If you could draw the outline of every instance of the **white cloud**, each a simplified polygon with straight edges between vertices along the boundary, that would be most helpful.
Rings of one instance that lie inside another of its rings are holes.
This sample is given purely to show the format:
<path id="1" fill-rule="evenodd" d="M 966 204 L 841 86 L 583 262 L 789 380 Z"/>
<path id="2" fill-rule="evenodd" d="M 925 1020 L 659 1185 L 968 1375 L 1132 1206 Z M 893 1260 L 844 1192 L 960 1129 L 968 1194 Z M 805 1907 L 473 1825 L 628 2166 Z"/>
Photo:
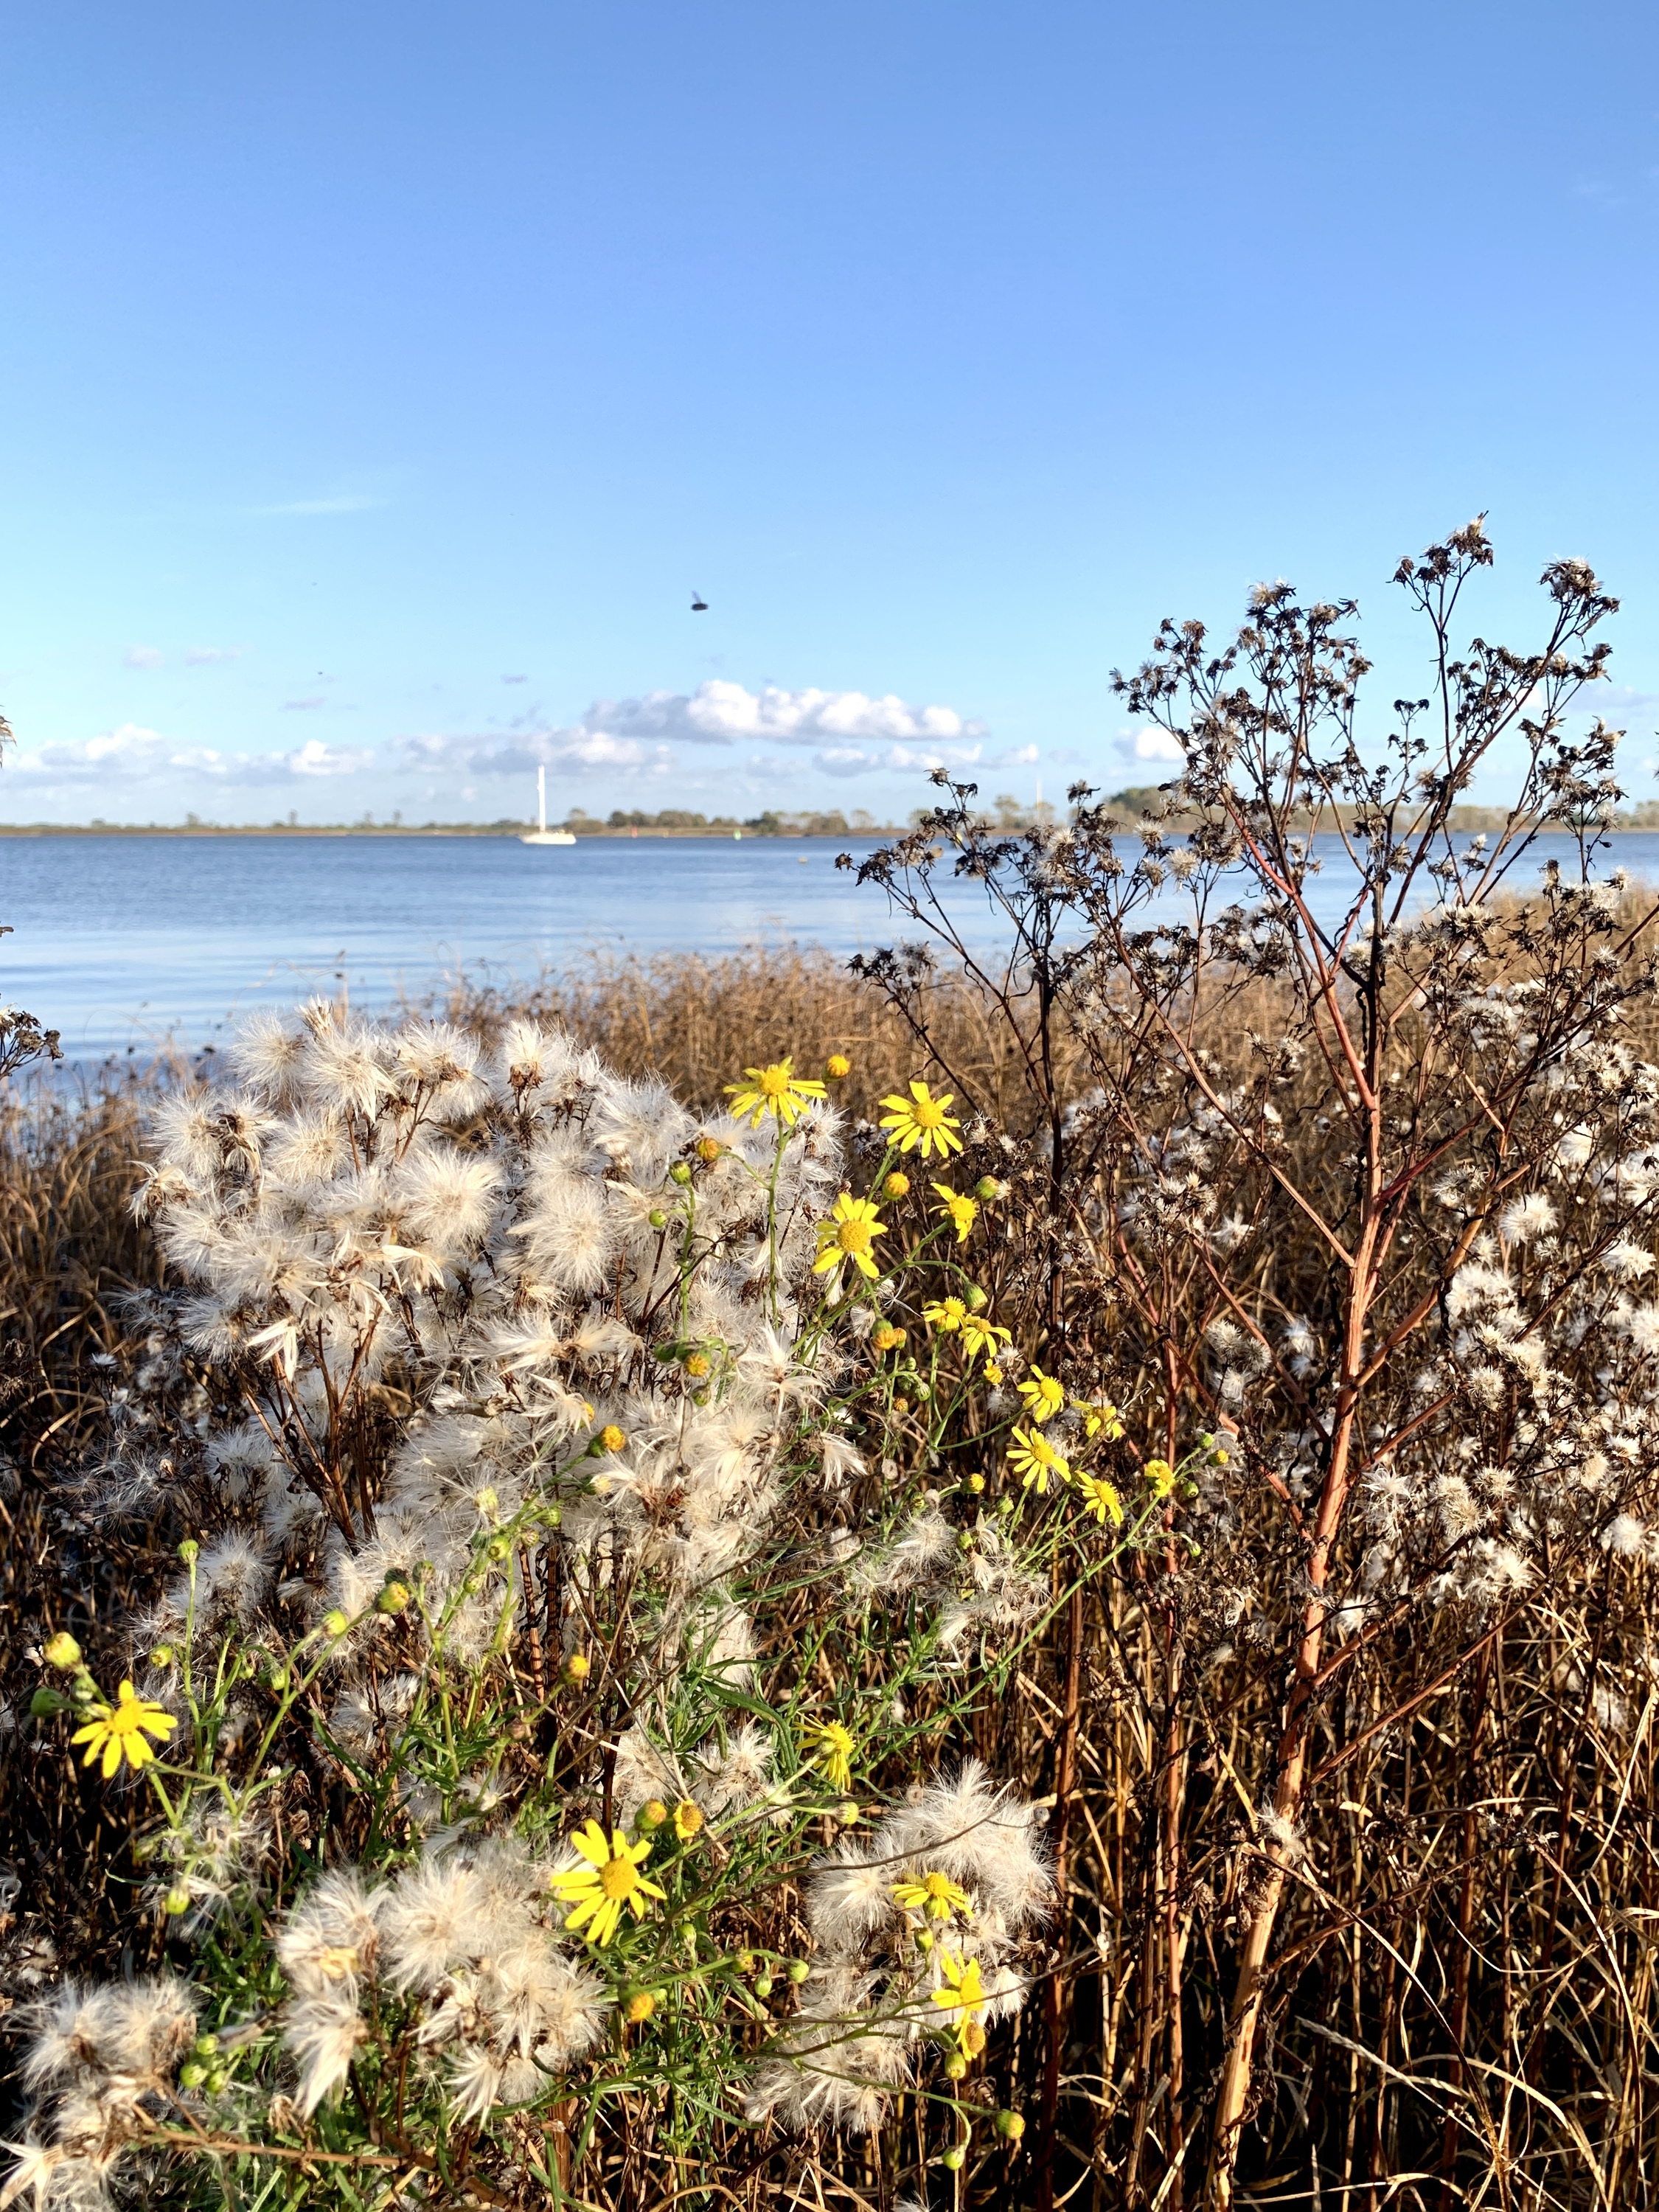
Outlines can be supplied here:
<path id="1" fill-rule="evenodd" d="M 437 779 L 464 799 L 483 787 L 486 805 L 512 803 L 500 784 L 532 776 L 539 765 L 566 781 L 668 786 L 691 772 L 686 748 L 720 748 L 728 753 L 714 773 L 724 784 L 735 775 L 761 775 L 794 799 L 811 771 L 840 781 L 882 774 L 918 778 L 939 767 L 957 773 L 1030 766 L 1039 758 L 1035 745 L 990 752 L 979 726 L 944 705 L 914 706 L 894 696 L 766 686 L 752 692 L 732 682 L 710 679 L 689 695 L 661 691 L 635 700 L 596 703 L 574 726 L 423 735 L 374 747 L 334 746 L 318 739 L 281 751 L 230 750 L 185 744 L 133 722 L 84 741 L 49 743 L 19 751 L 14 771 L 39 799 L 60 786 L 65 802 L 81 805 L 88 789 L 106 782 L 193 804 L 191 786 L 218 792 L 373 775 L 381 791 L 410 772 Z M 289 712 L 313 712 L 331 702 L 318 694 L 283 702 Z M 229 657 L 234 648 L 198 648 L 191 658 Z M 729 750 L 742 743 L 742 766 Z"/>
<path id="2" fill-rule="evenodd" d="M 583 718 L 584 726 L 625 735 L 724 745 L 749 739 L 794 745 L 860 740 L 951 741 L 978 734 L 978 726 L 967 723 L 954 709 L 939 705 L 913 707 L 892 694 L 876 697 L 855 691 L 790 690 L 769 684 L 756 693 L 731 680 L 710 678 L 689 696 L 659 690 L 635 700 L 596 702 Z"/>
<path id="3" fill-rule="evenodd" d="M 238 647 L 223 648 L 204 647 L 187 650 L 183 657 L 187 666 L 198 666 L 232 661 L 240 658 L 243 648 Z"/>
<path id="4" fill-rule="evenodd" d="M 1185 756 L 1177 740 L 1166 732 L 1154 727 L 1150 727 L 1135 733 L 1124 732 L 1115 740 L 1116 750 L 1125 761 L 1144 763 L 1149 762 L 1184 764 Z"/>
<path id="5" fill-rule="evenodd" d="M 292 779 L 355 774 L 376 766 L 377 756 L 371 749 L 331 747 L 316 739 L 292 750 L 275 753 L 236 752 L 177 744 L 154 730 L 129 723 L 87 741 L 53 743 L 19 750 L 5 773 L 40 784 L 54 783 L 78 786 L 92 783 L 151 781 L 168 773 L 186 773 L 222 783 L 275 785 Z"/>
<path id="6" fill-rule="evenodd" d="M 281 763 L 281 772 L 307 776 L 335 776 L 358 773 L 377 765 L 377 756 L 373 749 L 332 746 L 313 738 L 293 751 L 279 755 L 243 756 L 252 767 L 265 761 Z"/>
<path id="7" fill-rule="evenodd" d="M 657 691 L 635 699 L 595 702 L 573 728 L 526 732 L 514 740 L 470 735 L 426 736 L 410 740 L 405 749 L 411 763 L 423 768 L 489 775 L 517 775 L 533 766 L 580 768 L 663 766 L 672 761 L 675 744 L 729 746 L 742 741 L 813 750 L 814 763 L 836 775 L 974 765 L 980 758 L 982 728 L 944 705 L 912 706 L 895 696 L 767 686 L 753 693 L 735 682 L 710 678 L 689 695 Z"/>
<path id="8" fill-rule="evenodd" d="M 980 744 L 929 748 L 895 744 L 884 749 L 851 745 L 823 748 L 812 755 L 813 765 L 829 775 L 842 777 L 878 773 L 927 774 L 942 768 L 955 773 L 974 769 L 984 770 L 1033 765 L 1039 757 L 1036 746 L 1030 745 L 987 755 Z"/>
<path id="9" fill-rule="evenodd" d="M 541 766 L 574 774 L 621 769 L 653 774 L 671 772 L 679 757 L 668 743 L 646 744 L 641 740 L 578 726 L 575 730 L 530 732 L 507 740 L 465 736 L 430 735 L 407 740 L 401 749 L 405 766 L 427 773 L 521 776 Z"/>
<path id="10" fill-rule="evenodd" d="M 124 665 L 132 669 L 149 669 L 163 665 L 164 656 L 159 649 L 151 646 L 140 644 L 129 647 L 124 657 Z"/>

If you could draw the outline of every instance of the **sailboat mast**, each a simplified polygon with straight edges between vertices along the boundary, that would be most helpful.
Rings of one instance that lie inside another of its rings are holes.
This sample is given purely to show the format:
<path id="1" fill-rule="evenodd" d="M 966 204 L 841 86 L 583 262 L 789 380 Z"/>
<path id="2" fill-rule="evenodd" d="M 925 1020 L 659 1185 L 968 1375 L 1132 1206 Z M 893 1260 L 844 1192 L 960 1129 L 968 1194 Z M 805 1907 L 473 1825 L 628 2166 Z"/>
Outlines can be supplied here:
<path id="1" fill-rule="evenodd" d="M 544 835 L 546 830 L 545 805 L 545 766 L 538 764 L 538 833 Z"/>

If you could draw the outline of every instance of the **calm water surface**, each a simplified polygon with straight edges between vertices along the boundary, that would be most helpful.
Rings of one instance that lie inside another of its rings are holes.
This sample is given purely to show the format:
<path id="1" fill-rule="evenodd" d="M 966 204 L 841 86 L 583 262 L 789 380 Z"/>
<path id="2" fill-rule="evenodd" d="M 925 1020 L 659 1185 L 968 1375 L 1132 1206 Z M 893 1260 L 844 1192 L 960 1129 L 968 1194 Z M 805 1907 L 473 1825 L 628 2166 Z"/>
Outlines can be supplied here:
<path id="1" fill-rule="evenodd" d="M 354 1004 L 374 1006 L 424 994 L 462 976 L 506 983 L 582 962 L 592 953 L 713 952 L 791 941 L 848 953 L 892 942 L 897 932 L 883 895 L 835 869 L 835 841 L 591 840 L 570 848 L 529 848 L 511 838 L 101 837 L 0 838 L 0 917 L 15 933 L 0 940 L 0 994 L 61 1030 L 67 1054 L 80 1060 L 149 1050 L 169 1041 L 193 1048 L 222 1039 L 240 1013 L 348 987 Z M 1628 833 L 1613 839 L 1607 863 L 1659 881 L 1659 834 Z M 953 899 L 963 932 L 979 945 L 996 939 L 983 896 L 964 886 Z M 1329 915 L 1343 904 L 1345 866 L 1334 840 L 1316 902 Z"/>
<path id="2" fill-rule="evenodd" d="M 891 940 L 885 898 L 836 870 L 834 841 L 592 840 L 570 848 L 529 848 L 512 838 L 138 837 L 0 838 L 0 918 L 15 933 L 0 940 L 0 995 L 61 1030 L 66 1053 L 78 1059 L 145 1051 L 169 1040 L 194 1048 L 222 1038 L 240 1014 L 348 987 L 353 1003 L 370 1007 L 424 994 L 462 976 L 506 983 L 582 962 L 593 952 L 720 951 L 793 940 L 849 952 Z"/>

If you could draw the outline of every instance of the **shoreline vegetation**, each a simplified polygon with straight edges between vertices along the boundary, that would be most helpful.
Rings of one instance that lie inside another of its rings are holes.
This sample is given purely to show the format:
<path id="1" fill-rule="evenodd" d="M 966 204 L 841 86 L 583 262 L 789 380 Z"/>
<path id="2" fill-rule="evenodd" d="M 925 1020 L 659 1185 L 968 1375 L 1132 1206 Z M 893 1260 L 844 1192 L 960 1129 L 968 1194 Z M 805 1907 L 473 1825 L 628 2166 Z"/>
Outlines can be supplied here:
<path id="1" fill-rule="evenodd" d="M 1255 2206 L 1648 2212 L 1659 2124 L 1659 894 L 1589 864 L 1620 803 L 1614 731 L 1569 738 L 1615 604 L 1582 562 L 1553 563 L 1526 650 L 1455 631 L 1492 554 L 1478 521 L 1397 572 L 1426 642 L 1420 691 L 1373 763 L 1346 743 L 1365 666 L 1342 605 L 1260 586 L 1231 643 L 1170 624 L 1117 692 L 1187 763 L 1158 818 L 1091 799 L 1014 835 L 966 784 L 853 866 L 907 939 L 843 965 L 822 951 L 604 959 L 502 992 L 459 985 L 382 1023 L 334 1000 L 257 1018 L 210 1061 L 0 1089 L 0 1885 L 1 2200 L 56 2212 L 661 2206 L 1238 2212 Z M 1364 871 L 1351 925 L 1332 941 L 1305 897 L 1314 832 L 1340 818 Z M 1515 812 L 1470 837 L 1452 800 L 1512 738 L 1525 752 Z M 955 932 L 946 884 L 979 881 L 1006 924 L 1000 960 Z M 0 1019 L 0 1066 L 43 1074 L 44 1038 Z M 1546 831 L 1548 863 L 1522 896 L 1514 870 Z"/>
<path id="2" fill-rule="evenodd" d="M 652 813 L 617 810 L 603 819 L 575 809 L 554 827 L 586 838 L 848 839 L 876 841 L 900 836 L 925 821 L 931 810 L 915 809 L 906 825 L 878 823 L 863 811 L 779 814 L 769 811 L 743 820 L 677 809 Z M 396 813 L 386 822 L 368 816 L 354 823 L 302 823 L 293 818 L 266 823 L 218 823 L 189 814 L 184 823 L 115 823 L 95 817 L 85 823 L 0 823 L 0 838 L 102 837 L 521 837 L 537 828 L 535 822 L 503 817 L 487 823 L 406 823 Z M 1158 814 L 1166 831 L 1196 828 L 1199 817 L 1178 808 L 1164 815 L 1161 787 L 1133 787 L 1114 794 L 1103 802 L 1107 809 L 1131 817 Z M 1058 823 L 1059 811 L 1044 801 L 1028 807 L 1005 794 L 984 809 L 984 818 L 995 830 L 1012 833 Z M 1498 835 L 1511 818 L 1503 807 L 1470 805 L 1451 807 L 1443 826 L 1454 835 Z M 1641 801 L 1598 824 L 1600 834 L 1659 831 L 1659 801 Z M 1352 826 L 1352 808 L 1326 807 L 1319 826 L 1329 832 Z"/>

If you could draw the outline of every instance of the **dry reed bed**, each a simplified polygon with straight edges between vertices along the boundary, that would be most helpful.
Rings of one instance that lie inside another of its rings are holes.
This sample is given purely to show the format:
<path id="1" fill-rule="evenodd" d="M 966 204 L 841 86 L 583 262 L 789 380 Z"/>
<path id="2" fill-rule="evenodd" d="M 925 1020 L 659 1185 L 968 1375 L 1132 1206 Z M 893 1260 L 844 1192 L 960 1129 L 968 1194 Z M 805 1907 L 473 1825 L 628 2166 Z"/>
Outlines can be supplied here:
<path id="1" fill-rule="evenodd" d="M 1516 1600 L 1461 1668 L 1417 1614 L 1378 1632 L 1318 1727 L 1318 1778 L 1281 1922 L 1267 2036 L 1239 2171 L 1244 2202 L 1637 2205 L 1650 2202 L 1656 2155 L 1659 1869 L 1652 1738 L 1659 1684 L 1653 1569 L 1609 1552 Z M 1249 1911 L 1265 1759 L 1279 1720 L 1283 1625 L 1264 1603 L 1234 1637 L 1181 1609 L 1146 1561 L 1086 1596 L 1080 1643 L 1054 1631 L 1022 1662 L 1018 1697 L 979 1708 L 974 1738 L 990 1767 L 1067 1802 L 1071 1852 L 1052 1990 L 992 2051 L 999 2094 L 1036 2111 L 1048 2087 L 1056 2135 L 1024 2160 L 957 2179 L 957 2201 L 1178 2204 L 1197 2189 L 1205 2099 L 1221 2058 L 1231 1951 Z M 15 1705 L 37 1677 L 24 1655 L 48 1626 L 88 1638 L 148 1594 L 149 1560 L 86 1547 L 53 1483 L 90 1442 L 99 1383 L 89 1358 L 120 1342 L 119 1291 L 155 1279 L 155 1255 L 126 1211 L 142 1098 L 127 1089 L 70 1104 L 14 1103 L 0 1135 L 7 1407 L 5 1686 Z M 753 957 L 631 964 L 541 988 L 524 1011 L 563 1022 L 626 1071 L 658 1069 L 690 1103 L 709 1105 L 738 1067 L 791 1050 L 804 1068 L 848 1050 L 859 1109 L 916 1070 L 906 1029 L 870 992 L 823 958 Z M 27 1996 L 31 1959 L 48 1931 L 64 1968 L 155 1955 L 155 1931 L 126 1901 L 126 1868 L 101 1795 L 75 1771 L 15 1744 L 0 1786 L 0 1854 L 21 1879 L 8 1933 L 13 1998 Z M 702 2156 L 665 2169 L 625 2130 L 581 2173 L 583 2200 L 625 2207 L 675 2201 L 882 2204 L 921 2114 L 902 2099 L 894 2126 L 866 2144 L 758 2145 L 744 2130 L 713 2129 Z M 994 1120 L 1020 1130 L 1034 1119 L 1014 1044 L 975 998 L 942 988 L 934 1010 L 940 1057 Z M 1305 1081 L 1290 1127 L 1304 1176 L 1320 1175 L 1322 1086 Z M 1312 1259 L 1285 1245 L 1261 1255 L 1260 1291 L 1288 1310 Z M 1116 1308 L 1084 1284 L 1073 1335 L 1112 1337 Z M 1035 1184 L 1006 1237 L 1038 1245 L 1053 1234 Z M 520 1008 L 478 997 L 449 1011 L 484 1035 Z M 1044 1349 L 1045 1315 L 1019 1316 L 1027 1352 Z M 1154 1403 L 1160 1378 L 1148 1367 L 1123 1401 Z M 1083 1054 L 1069 1052 L 1060 1088 L 1082 1089 Z M 1271 1024 L 1272 991 L 1245 1010 L 1251 1027 Z M 1242 1011 L 1234 1004 L 1216 1048 L 1232 1049 Z"/>

